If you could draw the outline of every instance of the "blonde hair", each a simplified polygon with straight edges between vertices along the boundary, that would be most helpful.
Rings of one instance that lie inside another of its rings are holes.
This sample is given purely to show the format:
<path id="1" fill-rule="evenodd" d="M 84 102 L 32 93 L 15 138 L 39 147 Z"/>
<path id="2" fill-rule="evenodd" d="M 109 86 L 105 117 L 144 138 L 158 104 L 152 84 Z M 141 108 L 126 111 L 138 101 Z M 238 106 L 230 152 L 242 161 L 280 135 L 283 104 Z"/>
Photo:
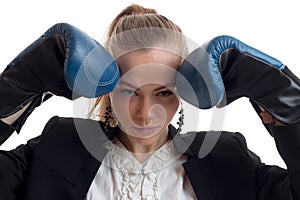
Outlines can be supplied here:
<path id="1" fill-rule="evenodd" d="M 180 28 L 170 20 L 164 16 L 159 14 L 154 9 L 146 8 L 136 4 L 132 4 L 120 12 L 112 22 L 109 27 L 107 34 L 107 38 L 104 46 L 107 50 L 115 59 L 131 51 L 144 49 L 143 50 L 154 48 L 158 48 L 179 55 L 183 58 L 186 56 L 188 51 L 185 39 Z M 109 95 L 108 93 L 96 99 L 90 113 L 96 114 L 96 120 L 105 121 L 105 117 L 107 114 L 107 108 L 111 106 Z M 109 122 L 110 126 L 116 126 L 117 122 L 111 117 Z"/>

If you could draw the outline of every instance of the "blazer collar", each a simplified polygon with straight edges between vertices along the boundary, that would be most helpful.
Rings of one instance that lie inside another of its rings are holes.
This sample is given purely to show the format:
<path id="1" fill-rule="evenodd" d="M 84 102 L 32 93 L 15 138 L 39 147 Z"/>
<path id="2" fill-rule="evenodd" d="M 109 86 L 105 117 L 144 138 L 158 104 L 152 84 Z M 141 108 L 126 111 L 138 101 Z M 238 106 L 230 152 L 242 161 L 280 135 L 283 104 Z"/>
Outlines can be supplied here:
<path id="1" fill-rule="evenodd" d="M 198 151 L 194 148 L 202 144 L 206 132 L 200 133 L 196 133 L 190 138 L 191 134 L 178 134 L 176 128 L 170 125 L 169 128 L 169 133 L 174 143 L 175 149 L 180 153 L 189 157 L 188 161 L 182 164 L 196 194 L 198 199 L 215 200 L 228 199 L 229 196 L 231 200 L 242 199 L 252 199 L 250 193 L 254 193 L 246 189 L 236 192 L 234 188 L 250 188 L 255 183 L 249 180 L 254 177 L 253 171 L 249 167 L 250 163 L 242 161 L 245 159 L 235 152 L 238 147 L 232 147 L 232 142 L 227 145 L 227 140 L 218 143 L 209 155 L 204 158 L 198 158 Z M 112 129 L 108 134 L 99 134 L 99 123 L 91 120 L 78 120 L 76 127 L 73 131 L 69 129 L 58 131 L 58 133 L 49 135 L 47 140 L 43 141 L 39 148 L 39 153 L 36 155 L 41 158 L 45 163 L 73 185 L 69 189 L 70 196 L 75 200 L 84 199 L 93 180 L 107 151 L 101 144 L 115 137 L 119 129 L 117 128 Z M 85 132 L 84 137 L 77 132 L 81 130 Z M 57 146 L 52 152 L 48 150 L 53 148 L 53 144 Z M 242 193 L 249 193 L 249 197 L 242 195 Z M 84 143 L 89 142 L 88 148 Z M 239 193 L 232 196 L 231 193 Z M 221 136 L 220 140 L 224 140 Z M 67 134 L 62 134 L 62 131 Z"/>
<path id="2" fill-rule="evenodd" d="M 186 135 L 178 133 L 177 129 L 174 126 L 170 125 L 169 128 L 169 133 L 171 137 L 175 147 L 176 151 L 180 153 L 189 157 L 188 161 L 182 164 L 188 177 L 191 183 L 195 193 L 197 197 L 197 199 L 214 200 L 216 199 L 213 194 L 214 193 L 210 190 L 210 186 L 209 186 L 204 178 L 205 177 L 200 165 L 196 158 L 197 157 L 190 147 L 193 141 L 194 137 L 185 137 Z"/>
<path id="3" fill-rule="evenodd" d="M 204 140 L 206 140 L 207 134 L 218 134 L 218 131 L 200 132 L 192 132 L 185 134 L 178 134 L 175 128 L 171 126 L 170 129 L 170 134 L 173 139 L 176 150 L 184 155 L 188 155 L 189 159 L 183 165 L 186 173 L 192 185 L 198 199 L 213 200 L 222 200 L 226 199 L 235 200 L 252 200 L 256 199 L 255 182 L 255 167 L 252 160 L 246 155 L 247 147 L 240 145 L 244 140 L 238 138 L 237 134 L 228 132 L 222 133 L 218 141 L 209 154 L 202 158 L 199 157 L 199 152 Z"/>

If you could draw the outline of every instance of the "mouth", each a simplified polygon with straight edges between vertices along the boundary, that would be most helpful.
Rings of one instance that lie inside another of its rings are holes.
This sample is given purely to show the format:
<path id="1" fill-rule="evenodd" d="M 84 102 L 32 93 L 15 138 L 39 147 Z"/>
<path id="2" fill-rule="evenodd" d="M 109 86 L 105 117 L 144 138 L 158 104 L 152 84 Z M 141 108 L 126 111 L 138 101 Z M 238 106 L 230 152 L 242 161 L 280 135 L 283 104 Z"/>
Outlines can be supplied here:
<path id="1" fill-rule="evenodd" d="M 133 129 L 140 133 L 145 134 L 149 134 L 157 132 L 160 130 L 161 126 L 155 126 L 141 127 L 133 126 Z"/>

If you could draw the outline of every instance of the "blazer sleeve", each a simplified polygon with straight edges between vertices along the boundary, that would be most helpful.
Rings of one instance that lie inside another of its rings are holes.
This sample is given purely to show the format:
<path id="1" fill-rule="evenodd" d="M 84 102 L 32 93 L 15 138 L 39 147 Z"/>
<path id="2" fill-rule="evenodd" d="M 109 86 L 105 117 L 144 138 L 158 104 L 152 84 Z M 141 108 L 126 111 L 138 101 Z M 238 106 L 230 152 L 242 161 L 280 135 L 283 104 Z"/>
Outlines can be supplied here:
<path id="1" fill-rule="evenodd" d="M 254 153 L 247 149 L 248 153 L 255 164 L 256 168 L 255 173 L 256 175 L 255 180 L 256 178 L 257 198 L 260 200 L 300 200 L 300 124 L 292 124 L 294 125 L 280 126 L 276 126 L 268 125 L 268 129 L 271 133 L 275 140 L 276 146 L 279 153 L 283 159 L 287 166 L 287 169 L 284 169 L 277 166 L 267 165 L 263 164 Z M 248 148 L 244 145 L 241 145 L 246 148 Z"/>
<path id="2" fill-rule="evenodd" d="M 275 140 L 278 151 L 281 156 L 285 162 L 287 166 L 287 171 L 288 175 L 287 177 L 286 184 L 288 184 L 291 194 L 293 200 L 300 200 L 300 123 L 295 124 L 284 126 L 274 126 L 270 125 L 269 127 L 272 134 Z M 276 187 L 280 188 L 280 182 Z"/>
<path id="3" fill-rule="evenodd" d="M 26 176 L 26 172 L 29 167 L 30 161 L 33 155 L 34 150 L 39 143 L 42 137 L 49 132 L 56 122 L 58 117 L 53 117 L 47 124 L 44 129 L 42 135 L 37 137 L 30 140 L 25 144 L 21 145 L 14 149 L 10 151 L 5 151 L 1 150 L 0 153 L 0 199 L 11 200 L 16 199 L 16 196 L 24 179 Z M 5 126 L 4 124 L 0 124 L 0 131 L 9 131 L 10 128 Z"/>

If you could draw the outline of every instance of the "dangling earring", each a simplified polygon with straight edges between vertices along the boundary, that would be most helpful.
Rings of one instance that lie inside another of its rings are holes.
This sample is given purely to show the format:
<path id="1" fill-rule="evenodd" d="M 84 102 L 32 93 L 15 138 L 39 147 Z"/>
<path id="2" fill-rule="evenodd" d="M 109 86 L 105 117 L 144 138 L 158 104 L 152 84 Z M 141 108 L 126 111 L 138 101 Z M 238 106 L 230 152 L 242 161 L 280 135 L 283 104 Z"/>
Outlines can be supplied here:
<path id="1" fill-rule="evenodd" d="M 181 107 L 179 112 L 180 118 L 179 116 L 179 121 L 177 123 L 178 127 L 177 131 L 178 133 L 181 132 L 182 128 L 182 127 L 184 123 L 183 119 L 184 119 L 183 109 L 182 102 L 181 103 Z"/>
<path id="2" fill-rule="evenodd" d="M 104 128 L 106 133 L 109 131 L 110 125 L 112 119 L 112 115 L 111 108 L 112 107 L 108 106 L 105 108 L 105 112 L 104 119 L 105 126 Z"/>

